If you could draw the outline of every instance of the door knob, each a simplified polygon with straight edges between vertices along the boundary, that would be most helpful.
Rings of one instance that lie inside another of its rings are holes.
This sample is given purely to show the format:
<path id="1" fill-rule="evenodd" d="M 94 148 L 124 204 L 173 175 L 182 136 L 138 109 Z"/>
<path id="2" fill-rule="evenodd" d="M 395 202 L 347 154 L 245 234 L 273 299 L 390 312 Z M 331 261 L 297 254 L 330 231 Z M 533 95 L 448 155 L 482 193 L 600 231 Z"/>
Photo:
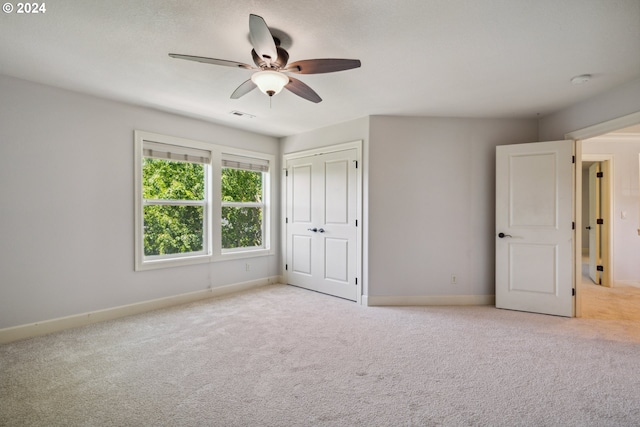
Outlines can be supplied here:
<path id="1" fill-rule="evenodd" d="M 587 230 L 591 230 L 593 228 L 591 226 L 587 226 L 586 228 Z"/>
<path id="2" fill-rule="evenodd" d="M 322 228 L 320 228 L 319 227 L 318 232 L 323 233 L 326 231 Z"/>
<path id="3" fill-rule="evenodd" d="M 314 227 L 315 228 L 310 228 L 306 229 L 309 231 L 316 232 L 318 231 L 318 229 Z"/>
<path id="4" fill-rule="evenodd" d="M 502 232 L 501 231 L 498 235 L 499 238 L 509 237 L 513 237 L 510 235 L 506 234 Z"/>

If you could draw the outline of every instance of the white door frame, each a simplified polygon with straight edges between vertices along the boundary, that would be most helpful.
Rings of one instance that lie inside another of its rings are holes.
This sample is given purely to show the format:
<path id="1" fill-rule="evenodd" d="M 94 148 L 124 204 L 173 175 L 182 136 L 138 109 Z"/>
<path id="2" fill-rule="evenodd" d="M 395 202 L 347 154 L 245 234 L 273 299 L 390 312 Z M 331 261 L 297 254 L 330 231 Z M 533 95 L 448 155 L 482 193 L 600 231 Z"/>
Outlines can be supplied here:
<path id="1" fill-rule="evenodd" d="M 565 139 L 572 139 L 576 141 L 576 166 L 575 189 L 575 204 L 574 209 L 581 209 L 582 205 L 582 140 L 595 137 L 621 129 L 640 124 L 640 111 L 628 115 L 610 120 L 565 134 Z M 582 246 L 582 237 L 581 232 L 576 232 L 574 241 L 575 245 L 574 250 L 574 255 L 581 254 Z M 576 279 L 582 275 L 581 256 L 574 256 L 574 276 Z M 578 291 L 576 301 L 576 317 L 581 317 L 581 298 Z M 582 215 L 574 215 L 576 223 L 576 230 L 582 230 Z M 613 266 L 613 254 L 611 251 L 611 263 Z M 612 199 L 611 206 L 613 206 L 613 192 Z M 613 178 L 609 181 L 613 182 Z M 614 240 L 611 237 L 610 241 Z"/>
<path id="2" fill-rule="evenodd" d="M 285 267 L 287 259 L 287 226 L 286 222 L 287 206 L 287 181 L 286 174 L 288 161 L 294 159 L 336 152 L 355 149 L 357 153 L 356 158 L 358 165 L 356 172 L 356 217 L 358 221 L 356 243 L 356 272 L 358 279 L 356 286 L 357 304 L 362 304 L 362 291 L 363 287 L 362 260 L 363 248 L 362 243 L 363 239 L 362 208 L 362 170 L 363 166 L 362 157 L 362 140 L 355 141 L 284 154 L 282 158 L 283 169 L 281 179 L 282 184 L 281 189 L 281 210 L 282 214 L 281 243 L 281 270 L 285 282 L 288 282 L 288 273 Z"/>

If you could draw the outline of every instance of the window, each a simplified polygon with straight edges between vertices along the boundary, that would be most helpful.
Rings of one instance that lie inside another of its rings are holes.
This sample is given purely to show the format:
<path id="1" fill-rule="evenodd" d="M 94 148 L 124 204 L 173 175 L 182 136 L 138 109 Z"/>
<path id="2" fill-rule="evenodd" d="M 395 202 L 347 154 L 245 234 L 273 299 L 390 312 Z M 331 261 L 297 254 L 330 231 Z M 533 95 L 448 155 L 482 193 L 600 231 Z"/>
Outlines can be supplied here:
<path id="1" fill-rule="evenodd" d="M 269 239 L 269 166 L 273 156 L 238 150 L 190 140 L 136 131 L 135 135 L 136 157 L 135 177 L 136 181 L 135 268 L 141 270 L 271 254 Z"/>
<path id="2" fill-rule="evenodd" d="M 221 240 L 223 254 L 243 250 L 264 248 L 265 228 L 264 230 L 265 204 L 264 198 L 265 190 L 265 176 L 268 171 L 268 162 L 262 160 L 237 156 L 224 155 L 222 161 L 221 184 Z"/>

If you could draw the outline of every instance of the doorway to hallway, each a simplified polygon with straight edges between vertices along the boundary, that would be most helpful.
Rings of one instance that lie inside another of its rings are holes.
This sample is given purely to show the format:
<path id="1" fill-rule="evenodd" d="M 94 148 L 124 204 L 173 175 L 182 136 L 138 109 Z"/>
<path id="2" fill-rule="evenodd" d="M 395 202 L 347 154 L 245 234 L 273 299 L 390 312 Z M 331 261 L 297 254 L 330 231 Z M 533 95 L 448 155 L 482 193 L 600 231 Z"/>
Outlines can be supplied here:
<path id="1" fill-rule="evenodd" d="M 638 253 L 636 229 L 640 220 L 637 212 L 638 200 L 638 157 L 640 153 L 640 125 L 626 126 L 588 135 L 581 141 L 582 172 L 581 176 L 582 188 L 582 246 L 576 248 L 576 256 L 581 262 L 581 268 L 577 270 L 576 278 L 578 313 L 579 317 L 615 320 L 640 320 L 640 279 L 634 254 Z M 589 218 L 589 205 L 593 205 L 594 197 L 599 198 L 602 194 L 598 191 L 594 194 L 594 173 L 589 174 L 589 167 L 592 171 L 605 164 L 609 170 L 609 183 L 604 187 L 608 194 L 600 210 L 607 218 L 600 224 L 596 224 L 594 218 L 603 218 L 601 214 Z M 608 251 L 608 261 L 593 263 L 599 256 L 598 251 L 603 248 Z M 594 226 L 603 228 L 609 234 L 601 241 L 599 232 Z M 594 272 L 595 265 L 602 265 L 607 276 L 601 271 Z"/>

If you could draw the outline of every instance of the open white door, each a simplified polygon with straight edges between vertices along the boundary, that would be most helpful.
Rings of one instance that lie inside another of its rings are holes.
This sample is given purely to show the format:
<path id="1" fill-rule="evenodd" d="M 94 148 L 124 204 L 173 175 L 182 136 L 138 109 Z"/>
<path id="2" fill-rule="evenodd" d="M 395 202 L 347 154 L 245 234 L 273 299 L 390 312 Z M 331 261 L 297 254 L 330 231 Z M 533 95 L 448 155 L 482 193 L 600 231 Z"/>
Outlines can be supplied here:
<path id="1" fill-rule="evenodd" d="M 573 260 L 574 232 L 573 211 L 574 141 L 563 141 L 497 146 L 496 165 L 496 307 L 507 309 L 572 317 L 574 313 L 574 264 Z"/>
<path id="2" fill-rule="evenodd" d="M 601 206 L 600 202 L 601 190 L 600 184 L 601 178 L 600 162 L 596 162 L 589 166 L 589 222 L 587 227 L 589 231 L 589 276 L 595 284 L 601 284 L 601 272 L 597 270 L 597 265 L 601 265 L 601 256 L 600 227 L 597 220 L 601 218 Z"/>
<path id="3" fill-rule="evenodd" d="M 600 217 L 601 221 L 598 221 L 600 232 L 600 263 L 603 267 L 600 276 L 602 286 L 608 287 L 612 287 L 612 268 L 610 246 L 611 248 L 611 233 L 610 235 L 612 221 L 611 210 L 612 203 L 610 181 L 611 178 L 610 161 L 606 160 L 601 162 L 600 195 Z"/>
<path id="4" fill-rule="evenodd" d="M 589 276 L 594 283 L 607 287 L 612 286 L 611 250 L 611 225 L 612 211 L 611 190 L 612 159 L 610 155 L 602 155 L 593 154 L 581 156 L 583 161 L 595 162 L 589 166 L 589 214 L 587 228 L 589 232 Z"/>

